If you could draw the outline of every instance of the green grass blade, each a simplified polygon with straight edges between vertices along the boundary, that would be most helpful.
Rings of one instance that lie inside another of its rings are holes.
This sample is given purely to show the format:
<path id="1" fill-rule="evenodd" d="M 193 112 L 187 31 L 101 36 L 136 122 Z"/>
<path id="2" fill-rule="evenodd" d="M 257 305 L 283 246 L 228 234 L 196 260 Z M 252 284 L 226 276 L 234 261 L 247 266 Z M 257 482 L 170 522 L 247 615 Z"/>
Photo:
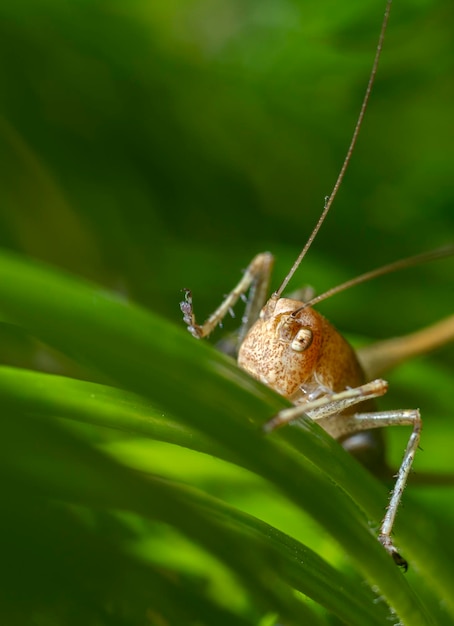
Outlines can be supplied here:
<path id="1" fill-rule="evenodd" d="M 100 426 L 108 426 L 146 434 L 170 442 L 192 447 L 195 439 L 195 449 L 199 449 L 196 432 L 191 440 L 188 431 L 174 424 L 155 419 L 151 405 L 139 396 L 117 389 L 86 382 L 5 367 L 0 369 L 0 395 L 22 409 L 31 411 L 36 415 L 54 420 L 54 414 L 79 419 Z M 326 564 L 310 550 L 288 536 L 250 516 L 245 516 L 227 506 L 229 519 L 234 518 L 260 537 L 263 542 L 267 540 L 275 546 L 274 562 L 285 561 L 280 567 L 282 577 L 296 588 L 352 624 L 371 623 L 380 623 L 383 618 L 384 604 L 378 611 L 374 603 L 374 594 L 365 594 L 365 588 L 359 585 L 358 581 L 347 578 Z M 212 514 L 225 514 L 226 506 L 210 498 Z M 215 446 L 205 445 L 205 450 L 211 454 L 215 453 Z M 207 501 L 199 506 L 208 507 Z"/>
<path id="2" fill-rule="evenodd" d="M 352 476 L 344 454 L 313 423 L 298 431 L 294 439 L 298 448 L 312 451 L 309 461 L 279 443 L 279 439 L 290 437 L 263 438 L 257 431 L 256 425 L 285 405 L 284 401 L 240 372 L 233 363 L 203 344 L 197 344 L 186 334 L 137 308 L 126 304 L 99 289 L 88 286 L 38 265 L 34 266 L 5 254 L 0 263 L 0 306 L 7 316 L 43 340 L 100 371 L 122 386 L 143 394 L 189 425 L 240 457 L 249 468 L 271 481 L 288 497 L 312 515 L 339 541 L 369 581 L 377 585 L 402 620 L 414 624 L 430 624 L 430 618 L 405 580 L 376 542 L 370 523 L 377 525 L 381 514 L 383 490 L 362 471 Z M 332 476 L 348 493 L 363 494 L 360 509 L 327 475 Z M 330 455 L 333 449 L 337 450 L 337 458 Z"/>

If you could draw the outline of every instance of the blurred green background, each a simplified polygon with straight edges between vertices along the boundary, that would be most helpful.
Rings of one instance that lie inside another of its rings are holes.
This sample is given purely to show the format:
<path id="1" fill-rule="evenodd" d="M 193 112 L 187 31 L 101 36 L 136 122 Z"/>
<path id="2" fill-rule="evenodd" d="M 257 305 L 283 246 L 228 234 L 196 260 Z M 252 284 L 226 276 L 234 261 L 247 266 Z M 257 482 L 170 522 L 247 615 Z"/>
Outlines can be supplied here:
<path id="1" fill-rule="evenodd" d="M 339 171 L 353 130 L 369 74 L 384 9 L 383 0 L 335 2 L 276 0 L 241 2 L 231 1 L 51 1 L 0 3 L 0 66 L 0 244 L 33 258 L 38 258 L 107 286 L 182 326 L 178 304 L 183 286 L 192 288 L 199 320 L 212 311 L 255 254 L 266 249 L 277 255 L 273 286 L 279 284 L 314 225 Z M 353 159 L 333 209 L 290 288 L 310 284 L 319 292 L 376 266 L 451 242 L 454 230 L 454 126 L 453 122 L 454 6 L 450 0 L 400 0 L 394 4 L 375 88 Z M 346 334 L 382 338 L 416 329 L 452 313 L 454 262 L 450 258 L 377 280 L 324 302 L 319 308 Z M 9 328 L 3 347 L 5 362 L 60 371 L 62 367 L 28 352 Z M 453 349 L 438 350 L 434 361 L 454 365 Z M 417 396 L 409 405 L 422 405 Z"/>
<path id="2" fill-rule="evenodd" d="M 279 281 L 315 223 L 341 165 L 364 92 L 384 8 L 384 1 L 313 2 L 305 0 L 154 2 L 50 1 L 1 3 L 0 175 L 1 245 L 50 262 L 118 290 L 180 324 L 178 305 L 181 287 L 192 287 L 199 312 L 208 313 L 235 281 L 254 254 L 268 249 L 277 255 Z M 376 86 L 353 162 L 332 212 L 293 286 L 309 282 L 319 291 L 341 280 L 394 259 L 443 245 L 452 238 L 454 220 L 452 172 L 454 160 L 453 5 L 449 0 L 398 1 L 394 5 Z M 450 311 L 452 261 L 446 261 L 385 279 L 342 296 L 325 310 L 340 309 L 332 321 L 344 330 L 380 336 L 407 329 L 413 323 L 428 323 Z"/>
<path id="3" fill-rule="evenodd" d="M 384 1 L 284 0 L 100 1 L 100 0 L 1 2 L 0 8 L 0 245 L 33 259 L 40 259 L 118 292 L 183 327 L 178 304 L 183 286 L 193 289 L 196 312 L 202 318 L 214 309 L 255 254 L 268 249 L 276 255 L 275 287 L 280 282 L 308 236 L 335 181 L 351 137 L 369 75 L 384 8 Z M 311 284 L 319 292 L 374 267 L 452 242 L 454 228 L 454 80 L 454 6 L 451 0 L 395 0 L 378 76 L 355 155 L 333 209 L 291 287 Z M 410 331 L 452 313 L 454 260 L 445 259 L 360 286 L 319 306 L 329 319 L 350 337 L 383 338 Z M 430 420 L 448 424 L 451 416 L 440 395 L 449 392 L 454 358 L 451 345 L 423 361 L 423 371 L 403 367 L 382 406 L 420 406 L 426 418 L 423 465 L 448 471 L 452 458 L 444 428 L 431 431 Z M 0 356 L 3 363 L 75 375 L 74 367 L 33 348 L 19 330 L 2 324 Z M 396 435 L 394 458 L 399 459 L 406 433 Z"/>

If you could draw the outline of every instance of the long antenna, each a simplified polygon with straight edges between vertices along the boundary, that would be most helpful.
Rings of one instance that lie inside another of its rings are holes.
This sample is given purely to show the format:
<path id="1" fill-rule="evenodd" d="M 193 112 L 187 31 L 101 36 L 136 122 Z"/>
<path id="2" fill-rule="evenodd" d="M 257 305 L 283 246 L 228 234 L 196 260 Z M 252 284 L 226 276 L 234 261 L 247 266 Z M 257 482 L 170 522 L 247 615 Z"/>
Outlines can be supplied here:
<path id="1" fill-rule="evenodd" d="M 396 271 L 404 269 L 427 262 L 450 256 L 454 256 L 454 244 L 450 244 L 438 249 L 396 261 L 376 269 L 367 272 L 361 275 L 347 281 L 342 284 L 332 288 L 325 292 L 313 298 L 302 306 L 292 312 L 292 316 L 296 316 L 301 311 L 353 286 L 360 284 L 377 277 Z"/>
<path id="2" fill-rule="evenodd" d="M 341 169 L 331 193 L 326 199 L 323 211 L 317 223 L 304 247 L 287 275 L 279 288 L 273 295 L 274 298 L 279 298 L 293 276 L 310 247 L 325 219 L 330 209 L 339 189 L 352 156 L 367 107 L 377 71 L 380 58 L 391 7 L 392 0 L 387 0 L 385 11 L 375 55 L 370 76 L 359 114 L 349 147 Z"/>

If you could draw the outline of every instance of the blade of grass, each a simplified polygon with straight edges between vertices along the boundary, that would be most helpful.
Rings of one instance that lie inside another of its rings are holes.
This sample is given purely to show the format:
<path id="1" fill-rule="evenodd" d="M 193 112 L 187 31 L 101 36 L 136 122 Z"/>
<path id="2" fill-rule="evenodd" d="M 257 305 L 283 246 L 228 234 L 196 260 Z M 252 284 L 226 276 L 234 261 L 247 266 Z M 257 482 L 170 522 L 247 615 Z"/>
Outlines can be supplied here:
<path id="1" fill-rule="evenodd" d="M 0 265 L 1 305 L 8 316 L 42 339 L 84 362 L 88 362 L 122 385 L 151 397 L 161 406 L 166 406 L 173 414 L 185 417 L 191 425 L 247 459 L 250 467 L 276 484 L 289 497 L 306 509 L 328 529 L 351 555 L 370 582 L 377 584 L 402 619 L 418 625 L 431 621 L 400 574 L 379 547 L 359 509 L 316 468 L 267 439 L 258 436 L 252 422 L 262 420 L 285 405 L 284 401 L 245 376 L 229 361 L 202 345 L 195 346 L 183 333 L 135 307 L 129 306 L 110 295 L 38 265 L 32 265 L 5 254 Z M 326 447 L 326 439 L 313 424 L 309 429 L 300 431 L 298 437 L 309 448 L 311 438 L 319 439 Z M 326 457 L 320 465 L 328 473 L 332 472 L 332 465 Z M 368 487 L 361 475 L 352 482 L 362 483 L 365 496 Z M 371 501 L 370 494 L 361 505 L 367 510 Z M 378 506 L 375 502 L 372 507 L 374 514 Z M 323 492 L 323 498 L 313 496 Z"/>
<path id="2" fill-rule="evenodd" d="M 2 437 L 0 441 L 2 477 L 11 493 L 26 488 L 37 496 L 67 500 L 95 508 L 107 508 L 131 511 L 170 524 L 212 553 L 231 568 L 262 607 L 279 613 L 291 623 L 321 623 L 309 607 L 295 598 L 287 585 L 282 583 L 274 568 L 273 550 L 256 536 L 235 532 L 189 499 L 182 489 L 173 486 L 167 481 L 149 476 L 145 478 L 136 472 L 129 470 L 55 425 L 31 418 L 25 419 L 21 413 L 3 403 L 4 414 Z"/>
<path id="3" fill-rule="evenodd" d="M 238 463 L 236 456 L 208 439 L 182 425 L 162 417 L 162 413 L 156 410 L 152 404 L 140 395 L 103 385 L 70 379 L 63 377 L 5 367 L 0 367 L 0 396 L 7 398 L 17 406 L 36 415 L 52 419 L 56 416 L 68 418 L 90 423 L 99 426 L 106 426 L 141 434 L 163 441 L 173 443 Z M 430 524 L 430 515 L 408 502 L 404 514 L 412 528 L 413 538 L 417 544 L 424 543 L 426 552 L 431 553 L 436 550 L 436 544 L 427 537 L 427 529 Z M 298 430 L 292 429 L 290 443 L 298 442 Z M 335 460 L 343 473 L 342 459 L 345 455 L 341 449 L 341 460 Z M 313 597 L 311 591 L 299 587 L 301 591 Z M 336 457 L 337 446 L 333 446 L 332 454 Z M 450 559 L 446 559 L 449 568 Z M 296 552 L 296 546 L 291 548 Z"/>
<path id="4" fill-rule="evenodd" d="M 47 415 L 52 421 L 55 415 L 80 416 L 94 424 L 103 425 L 108 415 L 108 426 L 115 426 L 117 415 L 122 427 L 124 416 L 129 419 L 128 430 L 134 431 L 137 424 L 139 432 L 143 432 L 143 425 L 149 436 L 157 434 L 160 439 L 175 441 L 175 432 L 184 434 L 182 439 L 177 438 L 178 444 L 189 446 L 192 442 L 188 433 L 172 424 L 166 424 L 153 419 L 152 406 L 139 396 L 120 390 L 82 381 L 75 381 L 61 377 L 2 367 L 0 371 L 0 396 L 12 403 L 15 399 L 15 407 L 30 411 L 43 417 Z M 364 587 L 358 588 L 358 581 L 350 580 L 329 566 L 306 547 L 268 525 L 240 513 L 218 501 L 206 498 L 204 509 L 210 504 L 217 513 L 227 510 L 230 519 L 235 518 L 259 535 L 263 541 L 269 540 L 276 546 L 275 563 L 284 556 L 287 561 L 282 574 L 285 580 L 307 595 L 342 617 L 351 624 L 380 623 L 383 618 L 383 611 L 377 611 L 371 600 L 376 596 L 366 595 Z M 215 448 L 206 447 L 206 451 L 213 455 Z M 80 396 L 81 402 L 76 401 Z"/>

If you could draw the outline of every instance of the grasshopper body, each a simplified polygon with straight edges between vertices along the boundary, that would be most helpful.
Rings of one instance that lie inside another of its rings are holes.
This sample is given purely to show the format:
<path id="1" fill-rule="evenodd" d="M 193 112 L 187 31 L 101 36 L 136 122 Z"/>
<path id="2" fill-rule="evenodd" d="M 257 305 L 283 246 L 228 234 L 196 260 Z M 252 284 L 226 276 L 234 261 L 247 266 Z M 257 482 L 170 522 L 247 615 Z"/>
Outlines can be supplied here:
<path id="1" fill-rule="evenodd" d="M 278 290 L 267 300 L 273 257 L 268 253 L 258 254 L 251 262 L 240 281 L 203 325 L 197 324 L 193 311 L 191 293 L 188 289 L 181 307 L 189 331 L 197 338 L 208 336 L 243 295 L 249 291 L 245 314 L 239 334 L 238 364 L 248 373 L 290 400 L 293 406 L 280 412 L 264 425 L 264 431 L 268 433 L 305 415 L 315 420 L 333 437 L 342 441 L 347 449 L 356 453 L 370 466 L 377 466 L 376 461 L 384 462 L 383 452 L 374 453 L 374 461 L 369 463 L 364 452 L 364 434 L 383 427 L 398 425 L 412 426 L 412 430 L 380 529 L 379 540 L 397 564 L 407 570 L 407 563 L 393 544 L 391 534 L 396 514 L 419 442 L 422 423 L 418 409 L 401 409 L 393 411 L 376 411 L 372 400 L 386 393 L 388 386 L 385 380 L 374 377 L 401 360 L 425 352 L 454 338 L 454 316 L 410 336 L 384 342 L 356 353 L 340 333 L 312 306 L 323 299 L 356 284 L 395 270 L 454 254 L 452 246 L 399 261 L 365 274 L 316 297 L 305 301 L 281 297 L 319 230 L 333 202 L 351 158 L 376 74 L 391 4 L 388 0 L 373 66 L 359 116 L 346 157 L 331 194 L 325 200 L 324 210 L 306 244 Z"/>

